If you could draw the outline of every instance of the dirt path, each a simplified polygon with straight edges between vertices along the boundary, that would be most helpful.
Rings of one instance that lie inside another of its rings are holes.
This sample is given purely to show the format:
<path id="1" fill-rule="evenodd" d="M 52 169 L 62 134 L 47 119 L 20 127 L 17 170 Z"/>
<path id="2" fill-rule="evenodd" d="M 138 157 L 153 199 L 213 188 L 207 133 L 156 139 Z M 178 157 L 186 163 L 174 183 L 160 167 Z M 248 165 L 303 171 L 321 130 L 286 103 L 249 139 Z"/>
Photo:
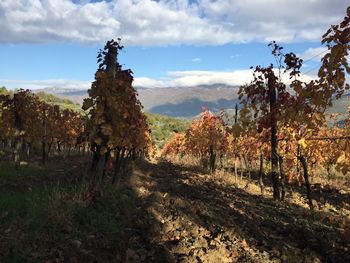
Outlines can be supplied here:
<path id="1" fill-rule="evenodd" d="M 143 164 L 135 172 L 131 180 L 132 187 L 141 199 L 140 209 L 148 209 L 147 218 L 141 219 L 147 224 L 134 239 L 133 245 L 126 253 L 128 262 L 350 262 L 350 246 L 349 217 L 321 211 L 312 212 L 304 207 L 289 202 L 277 203 L 269 198 L 255 195 L 220 180 L 216 180 L 214 176 L 200 173 L 196 171 L 167 163 L 160 163 L 156 165 Z"/>

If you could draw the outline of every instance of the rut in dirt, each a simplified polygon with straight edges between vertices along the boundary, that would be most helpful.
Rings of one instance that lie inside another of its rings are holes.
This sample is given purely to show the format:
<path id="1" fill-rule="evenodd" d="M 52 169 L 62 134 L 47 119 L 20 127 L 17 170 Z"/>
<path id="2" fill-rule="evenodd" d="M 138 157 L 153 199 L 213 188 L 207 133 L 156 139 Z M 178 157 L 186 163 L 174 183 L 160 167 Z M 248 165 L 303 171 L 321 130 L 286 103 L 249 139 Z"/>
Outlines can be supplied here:
<path id="1" fill-rule="evenodd" d="M 135 252 L 137 248 L 127 255 L 127 261 L 132 262 L 350 262 L 350 244 L 349 235 L 343 227 L 343 218 L 331 216 L 321 211 L 311 211 L 303 207 L 286 202 L 282 203 L 275 202 L 270 198 L 252 194 L 231 184 L 216 179 L 214 175 L 202 173 L 196 168 L 188 168 L 161 161 L 158 165 L 146 163 L 142 164 L 131 179 L 131 184 L 142 201 L 142 207 L 148 211 L 147 232 L 142 233 L 142 238 L 137 240 L 134 246 L 140 246 L 140 242 L 146 244 L 142 250 L 142 255 Z"/>

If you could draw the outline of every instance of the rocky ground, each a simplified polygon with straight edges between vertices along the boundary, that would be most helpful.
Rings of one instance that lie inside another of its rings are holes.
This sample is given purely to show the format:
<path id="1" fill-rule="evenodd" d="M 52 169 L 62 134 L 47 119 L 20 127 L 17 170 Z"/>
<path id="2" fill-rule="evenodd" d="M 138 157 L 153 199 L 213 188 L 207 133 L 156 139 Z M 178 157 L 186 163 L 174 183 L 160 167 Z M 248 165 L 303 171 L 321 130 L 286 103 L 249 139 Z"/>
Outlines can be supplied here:
<path id="1" fill-rule="evenodd" d="M 268 191 L 265 196 L 261 196 L 253 182 L 245 188 L 235 184 L 218 176 L 201 173 L 197 169 L 187 168 L 164 162 L 156 164 L 143 164 L 135 171 L 130 183 L 140 199 L 140 209 L 147 209 L 145 217 L 139 220 L 138 233 L 134 237 L 124 259 L 128 262 L 310 262 L 350 262 L 350 249 L 349 206 L 350 200 L 348 192 L 334 191 L 327 189 L 323 192 L 321 188 L 316 189 L 315 198 L 320 200 L 316 211 L 309 211 L 303 198 L 298 192 L 288 194 L 287 200 L 283 203 L 272 200 Z"/>

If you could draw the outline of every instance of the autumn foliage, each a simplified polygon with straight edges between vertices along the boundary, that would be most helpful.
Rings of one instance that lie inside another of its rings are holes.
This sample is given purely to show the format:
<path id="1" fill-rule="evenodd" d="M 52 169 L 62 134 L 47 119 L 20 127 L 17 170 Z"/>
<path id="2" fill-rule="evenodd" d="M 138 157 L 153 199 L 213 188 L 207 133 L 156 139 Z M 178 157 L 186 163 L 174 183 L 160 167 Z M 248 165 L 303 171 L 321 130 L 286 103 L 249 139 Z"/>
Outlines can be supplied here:
<path id="1" fill-rule="evenodd" d="M 114 159 L 114 163 L 115 173 L 113 177 L 114 182 L 121 169 L 126 158 L 134 158 L 138 156 L 150 154 L 153 149 L 153 144 L 151 140 L 150 131 L 147 124 L 145 115 L 142 111 L 142 106 L 137 97 L 137 93 L 132 84 L 133 80 L 132 71 L 129 69 L 123 69 L 117 60 L 118 52 L 124 47 L 120 45 L 120 39 L 117 41 L 108 41 L 103 51 L 101 50 L 97 57 L 97 62 L 100 63 L 95 75 L 95 80 L 88 91 L 90 97 L 85 99 L 83 105 L 83 109 L 89 112 L 89 131 L 93 156 L 91 171 L 97 176 L 99 166 L 103 167 L 102 179 L 106 171 L 106 165 Z"/>
<path id="2" fill-rule="evenodd" d="M 45 162 L 52 151 L 60 152 L 64 149 L 69 150 L 86 147 L 86 141 L 82 140 L 85 127 L 85 119 L 81 114 L 69 109 L 62 109 L 58 106 L 40 100 L 40 98 L 28 90 L 17 90 L 14 94 L 8 93 L 4 93 L 0 95 L 0 126 L 1 132 L 0 136 L 2 147 L 5 151 L 12 153 L 13 159 L 17 165 L 23 159 L 27 159 L 30 157 L 33 147 L 41 147 L 42 155 L 42 161 Z"/>
<path id="3" fill-rule="evenodd" d="M 330 167 L 334 167 L 345 175 L 350 171 L 350 129 L 350 112 L 341 125 L 331 127 L 327 122 L 325 111 L 332 104 L 332 100 L 340 98 L 350 87 L 347 82 L 350 72 L 348 61 L 350 46 L 350 6 L 343 21 L 338 25 L 332 26 L 323 36 L 322 43 L 326 45 L 328 50 L 322 59 L 322 64 L 319 70 L 318 79 L 307 82 L 301 79 L 301 69 L 304 61 L 297 57 L 293 52 L 285 53 L 282 47 L 273 41 L 269 45 L 276 63 L 268 66 L 257 66 L 253 68 L 253 82 L 240 87 L 239 96 L 242 106 L 239 118 L 237 112 L 235 123 L 230 125 L 224 123 L 221 118 L 205 111 L 198 120 L 194 120 L 185 134 L 176 134 L 170 142 L 164 148 L 163 155 L 188 154 L 200 158 L 207 156 L 212 160 L 217 156 L 234 159 L 236 177 L 237 173 L 236 165 L 239 160 L 241 170 L 245 169 L 249 172 L 260 163 L 259 174 L 264 174 L 264 159 L 270 162 L 269 172 L 272 180 L 274 198 L 279 200 L 284 199 L 287 184 L 295 182 L 306 186 L 309 205 L 313 208 L 310 181 L 315 166 L 323 166 L 329 173 Z M 289 80 L 288 85 L 284 80 L 286 76 Z"/>

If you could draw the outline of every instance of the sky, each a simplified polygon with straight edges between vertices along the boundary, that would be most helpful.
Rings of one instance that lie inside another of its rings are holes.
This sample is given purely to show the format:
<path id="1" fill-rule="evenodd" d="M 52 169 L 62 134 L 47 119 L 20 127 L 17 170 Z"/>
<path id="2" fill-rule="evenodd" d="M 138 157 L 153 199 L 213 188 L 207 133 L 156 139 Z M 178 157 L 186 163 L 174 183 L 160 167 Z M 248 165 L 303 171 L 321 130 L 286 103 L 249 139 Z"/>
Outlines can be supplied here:
<path id="1" fill-rule="evenodd" d="M 18 88 L 36 89 L 55 86 L 66 88 L 89 88 L 97 68 L 96 58 L 98 50 L 110 39 L 122 38 L 123 49 L 118 59 L 124 68 L 130 68 L 134 73 L 134 85 L 148 87 L 189 86 L 219 83 L 230 85 L 243 85 L 251 80 L 250 66 L 265 65 L 275 62 L 267 45 L 272 39 L 284 47 L 285 52 L 294 52 L 305 60 L 302 70 L 304 78 L 314 78 L 321 59 L 327 49 L 320 44 L 322 36 L 332 24 L 337 24 L 343 20 L 349 0 L 181 0 L 94 0 L 0 0 L 0 86 L 5 86 L 11 89 Z"/>

